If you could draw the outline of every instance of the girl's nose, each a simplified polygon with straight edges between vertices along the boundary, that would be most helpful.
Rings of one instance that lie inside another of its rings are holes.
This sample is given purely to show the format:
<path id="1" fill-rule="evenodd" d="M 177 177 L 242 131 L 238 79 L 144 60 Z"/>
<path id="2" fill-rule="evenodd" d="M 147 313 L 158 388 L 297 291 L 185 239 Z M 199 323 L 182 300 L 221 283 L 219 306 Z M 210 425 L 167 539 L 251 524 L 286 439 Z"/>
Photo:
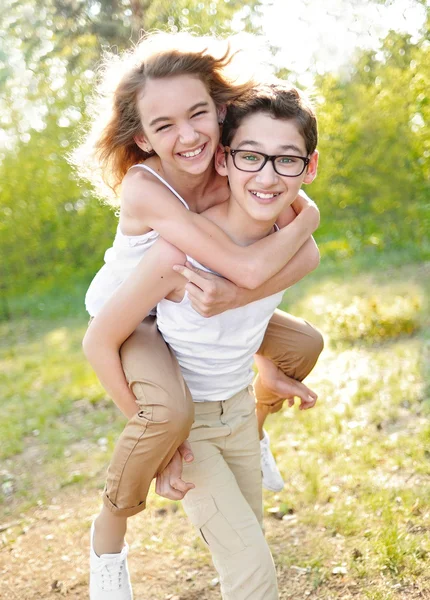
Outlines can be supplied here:
<path id="1" fill-rule="evenodd" d="M 192 125 L 188 123 L 181 125 L 180 134 L 180 139 L 181 143 L 186 144 L 190 144 L 194 143 L 198 139 L 199 135 Z"/>

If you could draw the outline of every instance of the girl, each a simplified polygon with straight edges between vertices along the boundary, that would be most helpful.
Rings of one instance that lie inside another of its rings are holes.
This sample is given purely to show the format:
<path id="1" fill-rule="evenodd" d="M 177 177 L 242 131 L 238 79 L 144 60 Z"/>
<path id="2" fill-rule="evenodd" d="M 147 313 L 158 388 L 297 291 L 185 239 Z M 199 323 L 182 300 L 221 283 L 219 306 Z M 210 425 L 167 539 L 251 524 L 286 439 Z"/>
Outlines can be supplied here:
<path id="1" fill-rule="evenodd" d="M 88 139 L 96 137 L 95 154 L 105 181 L 115 190 L 121 185 L 120 221 L 113 247 L 107 251 L 104 266 L 93 281 L 86 298 L 87 310 L 95 318 L 104 303 L 129 275 L 160 234 L 172 243 L 240 286 L 248 286 L 251 290 L 239 288 L 232 294 L 232 284 L 220 278 L 217 285 L 230 300 L 223 302 L 223 311 L 265 297 L 292 284 L 318 263 L 318 254 L 311 236 L 319 221 L 318 211 L 313 204 L 300 197 L 293 203 L 296 212 L 286 209 L 278 219 L 281 231 L 248 247 L 235 243 L 212 222 L 196 213 L 227 200 L 229 192 L 226 180 L 213 168 L 213 155 L 219 142 L 219 128 L 226 106 L 251 88 L 251 83 L 237 85 L 226 77 L 225 70 L 231 60 L 228 52 L 216 59 L 207 49 L 208 40 L 185 36 L 154 35 L 145 40 L 129 55 L 117 61 L 122 76 L 118 84 L 108 69 L 103 82 L 113 85 L 109 116 L 98 135 L 96 124 Z M 193 408 L 188 389 L 182 378 L 175 358 L 158 333 L 155 317 L 150 315 L 121 346 L 121 358 L 95 342 L 96 337 L 86 336 L 84 348 L 102 383 L 120 409 L 129 420 L 117 444 L 109 469 L 102 511 L 96 520 L 92 537 L 96 559 L 102 555 L 95 568 L 104 573 L 109 566 L 123 565 L 124 541 L 127 517 L 143 510 L 150 482 L 156 474 L 162 472 L 188 434 L 193 418 Z M 285 315 L 282 324 L 274 323 L 273 335 L 265 339 L 260 350 L 261 370 L 267 405 L 276 404 L 280 398 L 300 396 L 304 406 L 312 406 L 316 396 L 302 384 L 286 377 L 277 366 L 300 381 L 311 370 L 322 348 L 321 336 L 308 324 Z M 105 582 L 92 591 L 92 598 L 109 598 L 109 583 Z M 117 599 L 132 597 L 128 584 L 122 596 L 115 592 Z M 88 332 L 93 331 L 97 317 Z M 191 454 L 185 447 L 185 458 Z"/>
<path id="2" fill-rule="evenodd" d="M 184 280 L 172 270 L 172 264 L 185 262 L 186 256 L 163 240 L 159 240 L 149 251 L 144 260 L 104 307 L 89 328 L 86 342 L 89 358 L 95 359 L 98 345 L 103 345 L 106 358 L 117 356 L 120 346 L 156 302 L 158 327 L 176 356 L 195 403 L 197 414 L 189 437 L 195 457 L 193 464 L 185 464 L 185 473 L 195 486 L 183 499 L 185 511 L 208 545 L 220 577 L 221 590 L 224 600 L 274 600 L 278 598 L 275 571 L 269 549 L 262 533 L 262 506 L 258 430 L 251 390 L 253 353 L 258 349 L 271 315 L 282 298 L 282 292 L 207 319 L 195 312 L 184 288 Z M 295 199 L 301 184 L 311 182 L 316 174 L 318 156 L 315 150 L 317 138 L 315 117 L 311 109 L 295 89 L 280 84 L 254 89 L 240 104 L 229 109 L 223 133 L 224 149 L 218 149 L 216 159 L 217 169 L 223 175 L 228 175 L 231 193 L 228 201 L 211 207 L 203 213 L 206 218 L 219 226 L 236 242 L 246 246 L 273 233 L 278 217 Z M 134 421 L 146 418 L 143 410 Z M 174 480 L 167 479 L 167 490 Z M 158 488 L 165 491 L 162 481 Z M 125 565 L 125 550 L 121 562 Z"/>

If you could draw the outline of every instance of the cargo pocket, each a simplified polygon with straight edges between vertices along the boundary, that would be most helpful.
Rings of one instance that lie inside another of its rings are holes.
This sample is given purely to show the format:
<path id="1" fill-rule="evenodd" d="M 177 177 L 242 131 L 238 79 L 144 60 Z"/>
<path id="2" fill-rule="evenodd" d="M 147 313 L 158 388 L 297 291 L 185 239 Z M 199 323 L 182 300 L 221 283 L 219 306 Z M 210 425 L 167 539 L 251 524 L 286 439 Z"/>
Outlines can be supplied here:
<path id="1" fill-rule="evenodd" d="M 185 506 L 186 511 L 192 523 L 197 527 L 204 542 L 208 545 L 212 552 L 224 554 L 234 554 L 240 552 L 246 547 L 241 537 L 223 514 L 219 511 L 213 498 L 209 496 L 192 505 Z"/>

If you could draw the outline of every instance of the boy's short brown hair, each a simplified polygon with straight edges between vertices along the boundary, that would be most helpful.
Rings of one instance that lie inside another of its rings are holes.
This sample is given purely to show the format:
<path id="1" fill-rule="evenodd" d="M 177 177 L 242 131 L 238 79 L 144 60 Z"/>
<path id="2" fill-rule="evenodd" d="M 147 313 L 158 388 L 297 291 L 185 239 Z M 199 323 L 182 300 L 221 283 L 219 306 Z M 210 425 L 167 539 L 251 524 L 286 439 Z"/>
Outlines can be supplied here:
<path id="1" fill-rule="evenodd" d="M 252 114 L 264 112 L 275 119 L 294 120 L 305 142 L 307 154 L 310 156 L 316 149 L 318 137 L 317 122 L 314 111 L 308 99 L 296 88 L 278 79 L 278 82 L 256 85 L 253 89 L 245 94 L 237 101 L 229 106 L 223 127 L 222 142 L 224 146 L 230 146 L 232 140 L 243 119 Z"/>

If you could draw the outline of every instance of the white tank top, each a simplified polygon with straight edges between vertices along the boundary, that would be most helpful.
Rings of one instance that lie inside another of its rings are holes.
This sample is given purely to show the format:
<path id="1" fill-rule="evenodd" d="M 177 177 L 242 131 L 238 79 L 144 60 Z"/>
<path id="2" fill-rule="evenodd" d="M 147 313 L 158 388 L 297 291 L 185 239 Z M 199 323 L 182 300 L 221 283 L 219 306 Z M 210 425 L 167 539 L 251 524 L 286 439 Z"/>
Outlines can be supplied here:
<path id="1" fill-rule="evenodd" d="M 90 285 L 85 298 L 86 309 L 93 318 L 113 293 L 130 274 L 141 260 L 145 253 L 157 240 L 159 236 L 158 232 L 152 230 L 142 235 L 134 236 L 123 235 L 118 224 L 116 235 L 112 247 L 106 250 L 104 257 L 105 263 L 95 276 Z M 150 172 L 162 182 L 182 203 L 189 210 L 187 203 L 160 175 L 151 168 L 143 164 L 137 164 L 130 168 L 140 167 Z"/>
<path id="2" fill-rule="evenodd" d="M 251 384 L 254 376 L 253 369 L 253 355 L 259 349 L 269 321 L 283 297 L 282 292 L 209 318 L 203 317 L 193 309 L 186 291 L 184 297 L 179 304 L 165 299 L 157 305 L 157 318 L 158 328 L 176 356 L 184 378 L 195 402 L 226 400 Z M 193 264 L 202 269 L 209 271 L 196 261 L 188 257 Z"/>

